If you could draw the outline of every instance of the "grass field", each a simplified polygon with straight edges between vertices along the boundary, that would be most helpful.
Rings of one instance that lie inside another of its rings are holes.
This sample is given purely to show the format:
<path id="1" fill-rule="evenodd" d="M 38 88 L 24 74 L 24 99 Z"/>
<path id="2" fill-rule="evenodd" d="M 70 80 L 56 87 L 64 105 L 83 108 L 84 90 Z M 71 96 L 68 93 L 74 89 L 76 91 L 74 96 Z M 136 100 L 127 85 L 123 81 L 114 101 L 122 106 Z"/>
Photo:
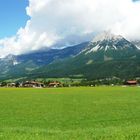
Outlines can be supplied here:
<path id="1" fill-rule="evenodd" d="M 0 89 L 0 140 L 140 140 L 140 87 L 97 87 L 95 88 L 70 88 L 48 89 Z"/>

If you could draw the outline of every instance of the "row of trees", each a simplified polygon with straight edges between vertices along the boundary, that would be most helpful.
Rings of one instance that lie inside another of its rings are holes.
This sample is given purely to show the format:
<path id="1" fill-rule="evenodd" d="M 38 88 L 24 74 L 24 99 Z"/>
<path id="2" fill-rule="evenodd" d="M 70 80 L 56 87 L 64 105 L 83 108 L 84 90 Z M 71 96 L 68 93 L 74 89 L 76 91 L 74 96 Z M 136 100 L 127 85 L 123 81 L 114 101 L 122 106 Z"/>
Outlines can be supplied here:
<path id="1" fill-rule="evenodd" d="M 78 86 L 93 86 L 108 85 L 124 85 L 128 79 L 124 79 L 116 78 L 118 77 L 114 77 L 112 78 L 96 79 L 91 80 L 90 78 L 90 80 L 84 79 L 80 81 L 76 81 L 76 82 L 72 79 L 68 82 L 64 81 L 62 82 L 58 81 L 60 80 L 54 82 L 59 82 L 60 82 L 63 87 Z M 43 85 L 47 87 L 49 84 L 49 83 L 53 83 L 54 81 L 52 80 L 45 80 L 47 79 L 43 80 L 37 81 L 43 83 Z M 7 86 L 9 83 L 10 82 L 8 82 L 2 81 L 4 82 L 0 82 L 0 86 L 3 87 Z M 19 82 L 15 82 L 15 87 L 20 87 L 18 86 L 22 83 L 18 81 Z M 134 79 L 133 80 L 137 80 L 138 83 L 140 83 L 140 78 L 136 78 L 138 79 Z M 128 80 L 132 80 L 133 79 L 130 79 Z"/>

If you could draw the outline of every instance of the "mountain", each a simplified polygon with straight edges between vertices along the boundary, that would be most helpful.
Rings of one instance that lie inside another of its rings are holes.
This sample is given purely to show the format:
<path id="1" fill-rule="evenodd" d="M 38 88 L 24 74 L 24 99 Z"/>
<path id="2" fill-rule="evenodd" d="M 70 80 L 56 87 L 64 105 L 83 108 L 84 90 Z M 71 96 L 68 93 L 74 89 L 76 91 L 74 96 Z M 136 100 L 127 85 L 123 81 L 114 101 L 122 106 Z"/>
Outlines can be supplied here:
<path id="1" fill-rule="evenodd" d="M 95 52 L 101 50 L 105 51 L 112 50 L 132 50 L 136 49 L 137 50 L 136 46 L 135 45 L 131 43 L 127 40 L 126 39 L 119 35 L 114 35 L 108 32 L 105 32 L 97 36 L 93 39 L 89 45 L 88 51 L 89 53 L 91 52 Z"/>
<path id="2" fill-rule="evenodd" d="M 55 61 L 66 58 L 74 56 L 81 52 L 86 46 L 87 46 L 88 42 L 84 42 L 84 43 L 73 46 L 68 47 L 61 49 L 46 49 L 40 50 L 30 53 L 17 56 L 17 61 L 21 63 L 26 63 L 30 61 L 31 61 L 35 64 L 40 66 L 41 65 L 47 65 L 53 62 L 54 61 Z"/>
<path id="3" fill-rule="evenodd" d="M 97 36 L 89 43 L 88 47 L 84 50 L 85 55 L 91 55 L 95 58 L 93 59 L 98 61 L 101 60 L 107 61 L 110 60 L 126 59 L 136 57 L 137 51 L 138 53 L 138 48 L 132 43 L 127 40 L 121 36 L 119 35 L 114 35 L 108 32 L 103 32 L 105 33 L 102 33 Z M 94 54 L 94 56 L 93 55 Z"/>
<path id="4" fill-rule="evenodd" d="M 104 32 L 96 37 L 88 44 L 86 48 L 82 50 L 79 54 L 72 58 L 67 59 L 56 62 L 53 63 L 45 67 L 40 68 L 34 72 L 41 77 L 45 77 L 43 76 L 50 77 L 84 77 L 89 79 L 93 79 L 111 77 L 115 76 L 121 78 L 131 78 L 140 76 L 139 72 L 140 70 L 140 50 L 132 43 L 121 36 L 117 36 L 107 32 Z"/>
<path id="5" fill-rule="evenodd" d="M 44 49 L 33 52 L 26 54 L 16 56 L 12 55 L 8 55 L 8 56 L 0 60 L 0 75 L 1 73 L 0 80 L 9 79 L 15 79 L 24 78 L 29 79 L 53 77 L 66 77 L 94 79 L 106 78 L 115 77 L 113 76 L 123 79 L 127 79 L 131 78 L 140 77 L 140 51 L 134 43 L 129 41 L 123 37 L 119 35 L 114 35 L 109 32 L 103 32 L 95 37 L 91 42 L 86 42 L 78 45 L 72 46 L 62 49 Z"/>
<path id="6" fill-rule="evenodd" d="M 88 44 L 88 42 L 85 42 L 80 44 L 72 46 L 71 46 L 61 49 L 47 49 L 43 48 L 43 49 L 32 52 L 26 54 L 18 55 L 9 55 L 4 58 L 1 58 L 0 61 L 0 75 L 1 73 L 0 79 L 6 79 L 15 78 L 24 77 L 28 74 L 32 74 L 32 71 L 37 69 L 43 66 L 46 66 L 53 62 L 63 59 L 67 58 L 72 57 L 80 53 Z"/>

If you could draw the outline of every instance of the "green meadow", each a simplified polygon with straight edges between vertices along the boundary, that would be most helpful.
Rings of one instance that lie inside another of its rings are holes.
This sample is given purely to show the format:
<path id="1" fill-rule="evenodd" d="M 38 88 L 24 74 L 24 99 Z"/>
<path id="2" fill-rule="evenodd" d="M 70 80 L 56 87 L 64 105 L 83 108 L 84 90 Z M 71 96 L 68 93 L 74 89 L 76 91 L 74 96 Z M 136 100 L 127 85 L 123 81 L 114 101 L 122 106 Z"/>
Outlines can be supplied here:
<path id="1" fill-rule="evenodd" d="M 140 87 L 95 87 L 91 88 L 85 87 L 81 87 L 77 88 L 65 88 L 35 89 L 1 88 L 0 91 L 0 140 L 139 140 L 140 138 Z"/>

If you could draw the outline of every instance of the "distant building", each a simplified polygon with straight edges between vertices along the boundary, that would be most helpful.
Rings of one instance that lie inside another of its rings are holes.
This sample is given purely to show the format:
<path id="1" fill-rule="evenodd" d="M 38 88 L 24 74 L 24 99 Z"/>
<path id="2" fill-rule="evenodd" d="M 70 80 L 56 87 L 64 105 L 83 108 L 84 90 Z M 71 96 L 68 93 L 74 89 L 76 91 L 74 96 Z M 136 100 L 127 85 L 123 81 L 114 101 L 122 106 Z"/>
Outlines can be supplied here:
<path id="1" fill-rule="evenodd" d="M 129 80 L 131 81 L 126 81 L 126 85 L 131 85 L 129 86 L 136 85 L 139 83 L 135 80 Z"/>
<path id="2" fill-rule="evenodd" d="M 33 88 L 38 87 L 44 87 L 44 84 L 39 82 L 33 81 L 27 81 L 21 84 L 23 85 L 21 86 L 26 87 L 35 87 Z"/>
<path id="3" fill-rule="evenodd" d="M 61 87 L 63 85 L 59 82 L 52 82 L 47 85 L 50 87 Z"/>
<path id="4" fill-rule="evenodd" d="M 8 82 L 7 87 L 15 87 L 16 85 L 16 83 L 9 83 Z"/>

